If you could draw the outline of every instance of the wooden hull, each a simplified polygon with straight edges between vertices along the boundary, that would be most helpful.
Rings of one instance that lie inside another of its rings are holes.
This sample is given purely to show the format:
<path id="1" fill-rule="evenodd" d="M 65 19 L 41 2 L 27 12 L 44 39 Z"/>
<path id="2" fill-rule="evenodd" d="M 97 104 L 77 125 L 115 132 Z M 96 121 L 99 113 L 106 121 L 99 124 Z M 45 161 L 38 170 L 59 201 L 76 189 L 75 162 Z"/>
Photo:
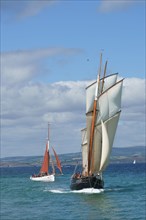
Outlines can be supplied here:
<path id="1" fill-rule="evenodd" d="M 41 176 L 32 176 L 29 178 L 33 181 L 37 181 L 48 182 L 54 182 L 55 181 L 55 177 L 52 173 L 51 175 Z"/>
<path id="2" fill-rule="evenodd" d="M 101 189 L 105 188 L 104 187 L 104 181 L 99 178 L 94 176 L 89 176 L 91 177 L 81 177 L 77 178 L 73 177 L 71 178 L 71 182 L 70 186 L 71 190 L 80 190 L 88 188 Z"/>

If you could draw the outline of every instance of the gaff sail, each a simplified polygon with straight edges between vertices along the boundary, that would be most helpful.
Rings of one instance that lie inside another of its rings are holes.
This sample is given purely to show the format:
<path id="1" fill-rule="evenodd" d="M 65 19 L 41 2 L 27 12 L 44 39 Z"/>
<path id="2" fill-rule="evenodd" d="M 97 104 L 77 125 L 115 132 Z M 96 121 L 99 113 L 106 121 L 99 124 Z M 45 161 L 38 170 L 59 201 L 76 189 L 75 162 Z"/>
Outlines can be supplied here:
<path id="1" fill-rule="evenodd" d="M 47 173 L 48 175 L 49 163 L 50 158 L 48 148 L 48 142 L 46 145 L 46 148 L 43 161 L 42 166 L 40 172 L 41 173 Z"/>

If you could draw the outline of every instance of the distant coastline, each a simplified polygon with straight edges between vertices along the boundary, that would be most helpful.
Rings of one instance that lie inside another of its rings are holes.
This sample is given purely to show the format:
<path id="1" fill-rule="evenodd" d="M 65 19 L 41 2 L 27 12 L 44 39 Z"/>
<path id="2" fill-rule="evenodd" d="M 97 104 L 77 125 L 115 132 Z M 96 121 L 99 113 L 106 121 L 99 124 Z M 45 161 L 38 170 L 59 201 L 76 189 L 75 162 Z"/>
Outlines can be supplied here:
<path id="1" fill-rule="evenodd" d="M 118 148 L 113 148 L 110 160 L 110 163 L 133 163 L 133 162 L 135 159 L 136 163 L 145 163 L 146 161 L 146 147 L 144 146 L 140 146 L 138 147 Z M 43 156 L 19 156 L 17 157 L 9 157 L 1 158 L 0 161 L 0 167 L 15 167 L 34 166 L 41 166 L 42 160 L 43 160 Z M 76 153 L 61 154 L 59 155 L 61 162 L 62 166 L 68 165 L 72 165 L 81 164 L 81 152 L 78 152 Z M 53 161 L 54 161 L 54 157 L 52 156 Z"/>

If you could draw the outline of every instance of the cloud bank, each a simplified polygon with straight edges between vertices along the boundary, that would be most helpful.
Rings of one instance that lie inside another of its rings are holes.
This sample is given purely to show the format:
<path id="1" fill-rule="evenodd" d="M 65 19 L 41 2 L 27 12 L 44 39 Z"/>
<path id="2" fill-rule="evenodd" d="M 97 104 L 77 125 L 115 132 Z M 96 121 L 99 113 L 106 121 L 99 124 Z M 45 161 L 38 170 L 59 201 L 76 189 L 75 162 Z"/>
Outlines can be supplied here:
<path id="1" fill-rule="evenodd" d="M 42 49 L 39 51 L 31 51 L 30 53 L 27 51 L 18 51 L 11 53 L 6 53 L 2 54 L 2 63 L 1 100 L 1 151 L 1 155 L 4 156 L 31 155 L 42 155 L 45 144 L 45 139 L 47 136 L 47 123 L 51 122 L 51 139 L 53 144 L 59 153 L 76 152 L 80 150 L 81 138 L 80 130 L 85 127 L 85 87 L 91 83 L 90 81 L 63 81 L 51 83 L 46 83 L 35 80 L 37 74 L 43 74 L 38 71 L 41 66 L 40 64 L 45 57 L 54 56 L 60 53 L 63 53 L 67 55 L 77 51 L 61 49 Z M 125 147 L 145 144 L 145 134 L 144 130 L 145 126 L 145 107 L 145 79 L 135 78 L 125 78 L 124 83 L 122 102 L 122 112 L 114 146 L 119 147 Z"/>

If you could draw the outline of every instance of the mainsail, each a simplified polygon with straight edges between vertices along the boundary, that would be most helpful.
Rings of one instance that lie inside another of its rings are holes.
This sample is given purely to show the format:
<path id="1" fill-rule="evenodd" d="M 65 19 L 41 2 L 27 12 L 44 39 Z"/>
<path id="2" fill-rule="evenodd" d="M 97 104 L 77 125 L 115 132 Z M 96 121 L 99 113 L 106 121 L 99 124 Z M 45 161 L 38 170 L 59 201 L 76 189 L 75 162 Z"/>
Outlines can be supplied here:
<path id="1" fill-rule="evenodd" d="M 101 78 L 100 77 L 100 72 L 99 72 L 97 81 L 92 84 L 86 88 L 86 128 L 82 130 L 82 166 L 83 168 L 82 175 L 86 175 L 85 176 L 93 174 L 97 175 L 102 173 L 105 169 L 109 162 L 110 155 L 114 139 L 121 110 L 121 97 L 122 93 L 123 79 L 118 81 L 118 73 L 114 74 Z"/>
<path id="2" fill-rule="evenodd" d="M 41 173 L 47 173 L 48 175 L 49 163 L 50 158 L 48 148 L 48 142 L 46 145 L 46 148 L 43 161 L 42 166 L 40 172 Z"/>

